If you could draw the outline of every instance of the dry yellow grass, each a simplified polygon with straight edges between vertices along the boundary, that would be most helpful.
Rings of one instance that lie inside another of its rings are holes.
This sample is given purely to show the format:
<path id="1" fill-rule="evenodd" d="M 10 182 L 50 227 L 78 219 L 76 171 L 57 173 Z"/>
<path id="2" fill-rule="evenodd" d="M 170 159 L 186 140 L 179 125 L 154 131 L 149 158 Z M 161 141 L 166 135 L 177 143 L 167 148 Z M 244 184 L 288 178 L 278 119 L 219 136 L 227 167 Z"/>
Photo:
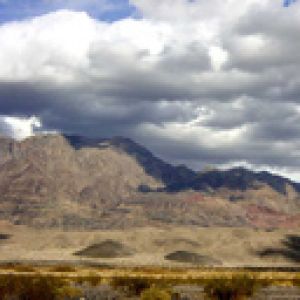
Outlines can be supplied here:
<path id="1" fill-rule="evenodd" d="M 203 287 L 205 292 L 212 296 L 224 290 L 243 295 L 249 295 L 261 288 L 268 285 L 277 286 L 296 286 L 300 284 L 300 272 L 280 272 L 275 270 L 267 271 L 227 268 L 213 268 L 209 269 L 205 268 L 164 268 L 160 267 L 120 268 L 98 268 L 78 266 L 76 269 L 59 266 L 55 268 L 46 265 L 32 266 L 36 272 L 26 272 L 27 264 L 23 272 L 19 272 L 23 265 L 18 265 L 18 269 L 10 269 L 4 268 L 0 269 L 0 283 L 10 281 L 15 282 L 14 277 L 22 284 L 27 282 L 35 287 L 35 293 L 39 293 L 41 284 L 46 284 L 49 289 L 54 293 L 64 294 L 77 294 L 81 291 L 73 288 L 73 283 L 81 285 L 86 283 L 92 286 L 97 286 L 103 284 L 107 284 L 111 286 L 113 290 L 121 290 L 132 295 L 141 295 L 144 291 L 153 287 L 161 291 L 172 291 L 174 286 L 183 285 L 191 286 L 196 285 Z M 145 295 L 152 294 L 149 290 Z M 161 294 L 167 296 L 165 292 Z"/>
<path id="2" fill-rule="evenodd" d="M 283 284 L 293 281 L 300 281 L 300 271 L 296 272 L 269 270 L 253 270 L 229 268 L 164 268 L 160 267 L 122 268 L 115 267 L 113 268 L 106 268 L 81 266 L 75 267 L 62 265 L 49 267 L 48 265 L 34 265 L 32 266 L 28 265 L 18 265 L 9 267 L 5 266 L 0 266 L 0 274 L 25 274 L 34 276 L 37 274 L 45 276 L 58 276 L 68 278 L 96 278 L 104 280 L 109 280 L 113 278 L 141 278 L 157 280 L 164 280 L 162 279 L 187 281 L 192 280 L 200 280 L 224 278 L 230 279 L 240 275 L 240 277 L 249 276 L 261 280 L 269 280 Z"/>

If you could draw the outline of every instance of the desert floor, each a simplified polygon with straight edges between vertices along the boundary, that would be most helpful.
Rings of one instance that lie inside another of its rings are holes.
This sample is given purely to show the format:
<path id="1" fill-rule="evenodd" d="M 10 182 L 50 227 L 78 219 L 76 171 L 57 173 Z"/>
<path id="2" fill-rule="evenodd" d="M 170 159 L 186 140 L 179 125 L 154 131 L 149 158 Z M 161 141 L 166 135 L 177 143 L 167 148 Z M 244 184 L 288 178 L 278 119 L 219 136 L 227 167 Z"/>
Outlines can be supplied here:
<path id="1" fill-rule="evenodd" d="M 59 261 L 81 263 L 86 262 L 122 266 L 194 266 L 198 264 L 192 261 L 184 263 L 166 260 L 165 256 L 173 252 L 180 251 L 199 254 L 204 258 L 203 265 L 210 265 L 216 262 L 216 266 L 233 267 L 256 266 L 254 267 L 300 266 L 300 230 L 285 230 L 281 229 L 269 231 L 260 229 L 238 228 L 210 228 L 188 227 L 175 227 L 169 226 L 158 228 L 151 227 L 121 230 L 97 231 L 71 231 L 36 229 L 0 223 L 0 259 L 2 263 L 14 261 L 43 262 Z M 92 245 L 97 245 L 108 240 L 116 241 L 131 251 L 131 255 L 123 257 L 105 258 L 87 258 L 74 255 L 74 253 Z M 259 254 L 265 252 L 264 256 Z"/>

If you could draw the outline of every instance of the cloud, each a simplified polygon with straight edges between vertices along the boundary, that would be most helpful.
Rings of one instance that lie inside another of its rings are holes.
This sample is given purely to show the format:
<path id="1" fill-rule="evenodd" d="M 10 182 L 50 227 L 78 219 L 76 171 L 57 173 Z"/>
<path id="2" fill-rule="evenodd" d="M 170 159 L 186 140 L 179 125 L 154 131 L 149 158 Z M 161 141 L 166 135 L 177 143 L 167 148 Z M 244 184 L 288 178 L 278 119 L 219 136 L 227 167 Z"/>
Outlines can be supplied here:
<path id="1" fill-rule="evenodd" d="M 27 137 L 34 135 L 36 131 L 37 130 L 41 127 L 41 123 L 39 119 L 37 117 L 33 116 L 29 118 L 23 117 L 22 117 L 0 116 L 0 133 L 5 136 L 8 136 L 14 138 L 18 140 L 21 140 Z"/>
<path id="2" fill-rule="evenodd" d="M 296 178 L 300 157 L 299 149 L 300 93 L 299 51 L 298 34 L 300 11 L 297 5 L 286 11 L 280 1 L 262 0 L 214 0 L 208 1 L 164 0 L 132 0 L 131 4 L 138 10 L 139 18 L 128 17 L 112 22 L 94 19 L 85 12 L 62 10 L 21 21 L 5 23 L 0 28 L 0 114 L 12 117 L 37 115 L 45 129 L 98 136 L 122 135 L 131 137 L 143 143 L 156 153 L 174 163 L 183 162 L 196 169 L 211 164 L 223 166 L 243 161 L 257 169 L 262 166 L 277 170 Z"/>

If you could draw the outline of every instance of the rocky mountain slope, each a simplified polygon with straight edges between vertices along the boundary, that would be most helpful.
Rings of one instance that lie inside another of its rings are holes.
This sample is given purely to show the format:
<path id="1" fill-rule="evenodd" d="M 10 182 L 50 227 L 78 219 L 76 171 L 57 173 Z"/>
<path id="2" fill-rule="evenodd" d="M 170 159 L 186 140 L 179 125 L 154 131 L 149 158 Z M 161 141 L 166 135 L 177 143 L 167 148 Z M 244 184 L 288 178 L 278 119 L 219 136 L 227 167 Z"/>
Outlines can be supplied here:
<path id="1" fill-rule="evenodd" d="M 51 135 L 40 135 L 18 142 L 5 137 L 0 137 L 0 219 L 7 220 L 11 223 L 42 227 L 58 227 L 66 229 L 75 229 L 125 228 L 129 227 L 168 224 L 208 226 L 233 226 L 272 227 L 296 227 L 300 225 L 300 185 L 289 180 L 266 172 L 257 173 L 241 168 L 224 171 L 216 170 L 198 173 L 183 166 L 173 166 L 156 157 L 149 151 L 131 140 L 120 137 L 109 139 L 98 139 L 73 136 Z"/>

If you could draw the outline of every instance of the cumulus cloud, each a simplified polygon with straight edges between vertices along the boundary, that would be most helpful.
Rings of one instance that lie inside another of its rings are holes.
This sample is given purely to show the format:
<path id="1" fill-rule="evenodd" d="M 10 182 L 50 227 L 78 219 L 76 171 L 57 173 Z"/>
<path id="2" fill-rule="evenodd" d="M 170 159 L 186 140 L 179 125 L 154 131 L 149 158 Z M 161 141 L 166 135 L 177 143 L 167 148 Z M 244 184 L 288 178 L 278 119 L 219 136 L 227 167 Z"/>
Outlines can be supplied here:
<path id="1" fill-rule="evenodd" d="M 39 128 L 41 128 L 41 124 L 40 119 L 34 116 L 28 118 L 24 117 L 1 116 L 0 116 L 0 134 L 19 140 L 21 140 L 27 137 L 34 135 Z"/>
<path id="2" fill-rule="evenodd" d="M 0 114 L 8 116 L 37 116 L 47 130 L 58 130 L 70 133 L 99 136 L 123 135 L 131 137 L 143 143 L 159 155 L 172 162 L 179 163 L 183 162 L 196 169 L 208 164 L 221 166 L 244 162 L 256 168 L 265 167 L 297 178 L 297 167 L 300 163 L 299 138 L 300 105 L 299 101 L 300 85 L 298 32 L 300 16 L 300 7 L 297 3 L 287 9 L 283 7 L 281 1 L 267 0 L 213 0 L 209 1 L 165 0 L 131 0 L 131 4 L 136 7 L 139 17 L 134 19 L 129 17 L 109 23 L 91 18 L 87 13 L 68 10 L 61 10 L 30 19 L 2 24 L 0 30 Z"/>

